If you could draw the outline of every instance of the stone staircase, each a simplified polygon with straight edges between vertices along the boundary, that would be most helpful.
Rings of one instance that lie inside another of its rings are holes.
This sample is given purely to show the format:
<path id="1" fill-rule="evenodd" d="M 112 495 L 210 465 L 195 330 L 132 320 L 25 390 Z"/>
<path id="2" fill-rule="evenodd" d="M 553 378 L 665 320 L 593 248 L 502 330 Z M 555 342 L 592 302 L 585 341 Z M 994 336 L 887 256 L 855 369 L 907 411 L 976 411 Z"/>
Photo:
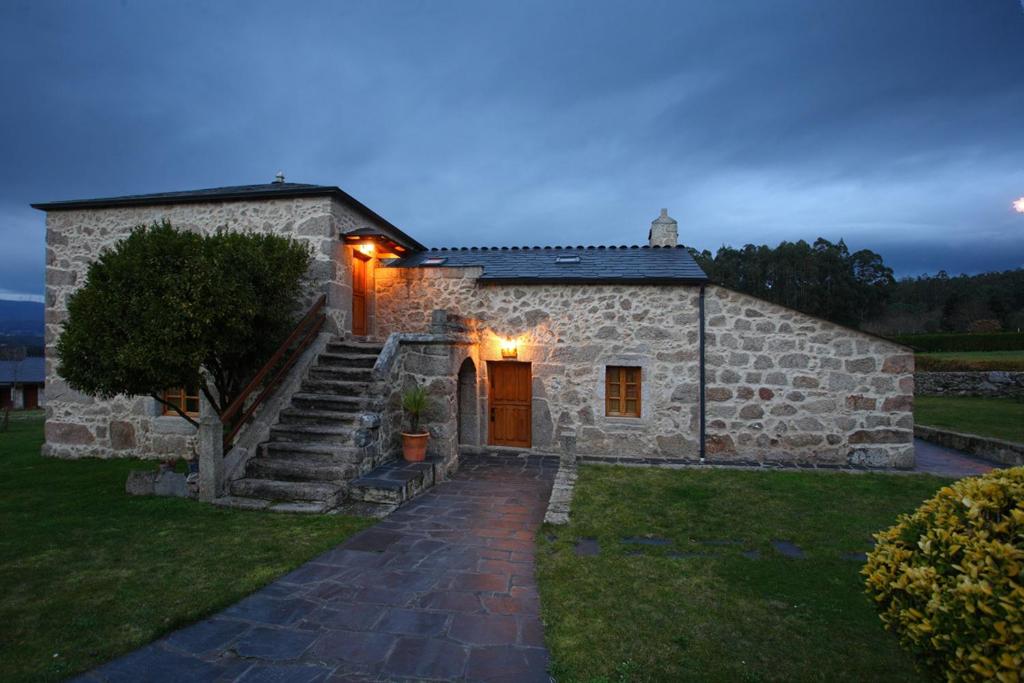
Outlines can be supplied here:
<path id="1" fill-rule="evenodd" d="M 380 461 L 377 433 L 382 405 L 381 392 L 372 375 L 372 369 L 382 349 L 382 343 L 350 340 L 336 340 L 328 343 L 308 372 L 298 392 L 293 395 L 290 406 L 280 412 L 277 423 L 271 427 L 269 440 L 260 446 L 257 455 L 247 462 L 244 476 L 229 482 L 229 494 L 214 502 L 223 506 L 296 512 L 328 512 L 348 501 L 352 480 L 369 473 Z"/>

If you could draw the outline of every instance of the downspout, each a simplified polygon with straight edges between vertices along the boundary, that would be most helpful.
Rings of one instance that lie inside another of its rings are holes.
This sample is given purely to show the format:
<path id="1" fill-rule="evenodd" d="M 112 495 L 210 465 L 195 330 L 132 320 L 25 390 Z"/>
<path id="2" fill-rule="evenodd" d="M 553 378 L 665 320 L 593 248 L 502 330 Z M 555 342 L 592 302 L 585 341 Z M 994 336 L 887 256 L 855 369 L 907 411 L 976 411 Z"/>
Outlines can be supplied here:
<path id="1" fill-rule="evenodd" d="M 705 464 L 706 444 L 706 413 L 705 390 L 705 286 L 703 282 L 700 287 L 699 300 L 699 401 L 700 405 L 699 430 L 700 463 Z"/>

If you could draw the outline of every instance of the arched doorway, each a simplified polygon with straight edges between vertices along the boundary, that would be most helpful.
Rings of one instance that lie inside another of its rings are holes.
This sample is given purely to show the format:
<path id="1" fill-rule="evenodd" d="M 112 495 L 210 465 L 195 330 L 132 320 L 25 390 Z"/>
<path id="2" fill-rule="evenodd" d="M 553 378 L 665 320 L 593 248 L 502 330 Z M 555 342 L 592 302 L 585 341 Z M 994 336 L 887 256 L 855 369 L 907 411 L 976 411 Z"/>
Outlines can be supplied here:
<path id="1" fill-rule="evenodd" d="M 471 358 L 466 358 L 461 365 L 458 374 L 457 399 L 457 418 L 458 440 L 459 445 L 479 445 L 479 428 L 477 390 L 477 374 L 475 365 Z"/>

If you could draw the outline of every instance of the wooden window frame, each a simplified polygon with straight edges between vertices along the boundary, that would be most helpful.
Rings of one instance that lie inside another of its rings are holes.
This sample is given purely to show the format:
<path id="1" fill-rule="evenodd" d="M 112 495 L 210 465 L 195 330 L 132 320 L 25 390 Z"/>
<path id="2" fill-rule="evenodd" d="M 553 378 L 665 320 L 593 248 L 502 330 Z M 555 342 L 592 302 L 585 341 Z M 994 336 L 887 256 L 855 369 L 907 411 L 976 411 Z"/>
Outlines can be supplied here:
<path id="1" fill-rule="evenodd" d="M 615 417 L 638 418 L 642 417 L 642 368 L 637 366 L 606 366 L 605 381 L 605 417 Z M 628 396 L 627 386 L 635 385 L 635 396 Z M 635 401 L 635 410 L 630 411 L 627 406 L 628 401 Z"/>
<path id="2" fill-rule="evenodd" d="M 188 389 L 180 387 L 165 390 L 162 395 L 163 400 L 181 407 L 183 412 L 192 417 L 199 417 L 199 388 L 194 389 L 195 393 L 190 393 Z M 181 415 L 171 407 L 165 403 L 161 403 L 162 415 L 181 417 Z M 195 401 L 196 411 L 187 410 L 188 403 L 191 399 Z"/>

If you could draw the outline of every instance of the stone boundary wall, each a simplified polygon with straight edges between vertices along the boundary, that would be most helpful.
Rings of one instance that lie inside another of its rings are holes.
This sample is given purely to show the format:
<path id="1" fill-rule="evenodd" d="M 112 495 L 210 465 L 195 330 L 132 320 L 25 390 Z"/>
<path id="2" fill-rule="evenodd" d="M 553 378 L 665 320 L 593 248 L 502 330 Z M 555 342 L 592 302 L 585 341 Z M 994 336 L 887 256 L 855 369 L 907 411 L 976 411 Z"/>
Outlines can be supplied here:
<path id="1" fill-rule="evenodd" d="M 443 308 L 478 322 L 480 386 L 486 387 L 487 362 L 501 362 L 500 341 L 508 336 L 518 343 L 518 360 L 532 363 L 532 449 L 536 452 L 699 461 L 700 401 L 699 366 L 699 287 L 670 285 L 489 285 L 478 282 L 480 268 L 378 269 L 376 287 L 378 331 L 426 331 L 432 309 Z M 706 297 L 707 461 L 737 464 L 776 462 L 835 467 L 913 467 L 913 355 L 905 347 L 719 287 L 708 286 Z M 604 371 L 609 364 L 642 368 L 642 412 L 639 418 L 605 416 Z"/>
<path id="2" fill-rule="evenodd" d="M 67 318 L 67 298 L 84 283 L 88 266 L 105 250 L 128 235 L 134 226 L 168 219 L 177 227 L 209 234 L 224 226 L 234 230 L 281 234 L 308 244 L 313 254 L 309 277 L 308 304 L 324 291 L 328 294 L 326 332 L 340 333 L 350 329 L 351 302 L 350 251 L 338 238 L 339 233 L 370 226 L 368 220 L 329 197 L 310 197 L 54 211 L 47 213 L 46 282 L 45 317 L 47 414 L 43 455 L 67 458 L 92 457 L 131 457 L 161 459 L 194 456 L 196 429 L 180 417 L 161 415 L 161 407 L 150 397 L 119 397 L 103 401 L 75 392 L 57 375 L 55 348 L 62 324 Z"/>
<path id="3" fill-rule="evenodd" d="M 915 377 L 915 394 L 921 396 L 967 396 L 990 397 L 1024 397 L 1024 372 L 990 371 L 978 371 L 974 372 L 916 372 Z"/>
<path id="4" fill-rule="evenodd" d="M 439 333 L 392 333 L 388 338 L 373 372 L 381 382 L 383 392 L 383 406 L 380 415 L 379 445 L 381 462 L 402 457 L 401 433 L 405 429 L 407 420 L 402 404 L 402 398 L 405 392 L 417 384 L 426 388 L 428 395 L 427 407 L 421 415 L 420 424 L 430 435 L 426 455 L 438 459 L 440 474 L 446 476 L 457 469 L 459 452 L 458 375 L 460 367 L 468 358 L 472 363 L 475 346 L 471 337 L 463 334 Z"/>
<path id="5" fill-rule="evenodd" d="M 913 434 L 918 438 L 949 448 L 962 451 L 983 459 L 1002 465 L 1015 466 L 1024 465 L 1024 444 L 1016 443 L 982 436 L 939 429 L 922 425 L 916 425 Z"/>
<path id="6" fill-rule="evenodd" d="M 707 287 L 706 339 L 707 461 L 752 464 L 781 461 L 803 465 L 842 467 L 885 467 L 908 468 L 913 467 L 913 355 L 908 348 L 741 293 L 716 286 Z"/>

